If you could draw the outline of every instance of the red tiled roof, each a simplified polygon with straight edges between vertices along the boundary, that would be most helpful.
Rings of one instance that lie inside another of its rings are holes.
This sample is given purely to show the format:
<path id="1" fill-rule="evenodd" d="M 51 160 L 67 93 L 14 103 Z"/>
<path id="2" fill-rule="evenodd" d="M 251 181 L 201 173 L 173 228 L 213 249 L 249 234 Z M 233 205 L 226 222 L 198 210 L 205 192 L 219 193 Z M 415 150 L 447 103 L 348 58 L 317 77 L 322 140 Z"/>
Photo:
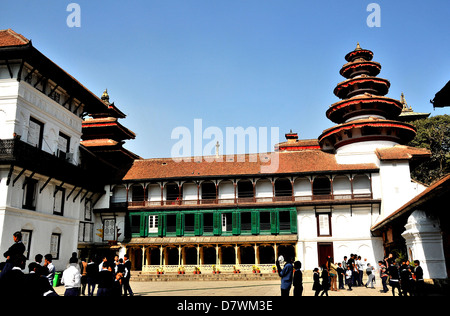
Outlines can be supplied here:
<path id="1" fill-rule="evenodd" d="M 415 158 L 427 158 L 431 156 L 431 151 L 427 149 L 423 148 L 419 148 L 401 145 L 395 145 L 397 146 L 386 148 L 378 148 L 375 153 L 380 160 L 409 160 Z"/>
<path id="2" fill-rule="evenodd" d="M 317 139 L 303 139 L 301 140 L 289 140 L 275 145 L 275 151 L 294 150 L 319 149 L 318 150 L 321 148 Z"/>
<path id="3" fill-rule="evenodd" d="M 359 171 L 379 170 L 375 164 L 358 164 L 346 165 L 337 163 L 334 155 L 318 150 L 305 150 L 299 151 L 273 153 L 237 155 L 231 156 L 219 156 L 216 162 L 214 156 L 200 158 L 196 160 L 192 157 L 186 157 L 184 162 L 176 158 L 148 159 L 136 160 L 122 180 L 133 180 L 175 178 L 191 178 L 214 177 L 262 175 L 292 174 L 305 173 L 319 173 L 332 172 Z M 274 168 L 268 171 L 263 168 L 270 168 L 271 164 Z M 278 164 L 275 162 L 278 156 Z"/>
<path id="4" fill-rule="evenodd" d="M 14 31 L 10 29 L 5 29 L 7 30 L 0 30 L 0 45 L 1 47 L 6 46 L 19 46 L 28 44 L 30 41 L 22 35 L 17 33 Z"/>

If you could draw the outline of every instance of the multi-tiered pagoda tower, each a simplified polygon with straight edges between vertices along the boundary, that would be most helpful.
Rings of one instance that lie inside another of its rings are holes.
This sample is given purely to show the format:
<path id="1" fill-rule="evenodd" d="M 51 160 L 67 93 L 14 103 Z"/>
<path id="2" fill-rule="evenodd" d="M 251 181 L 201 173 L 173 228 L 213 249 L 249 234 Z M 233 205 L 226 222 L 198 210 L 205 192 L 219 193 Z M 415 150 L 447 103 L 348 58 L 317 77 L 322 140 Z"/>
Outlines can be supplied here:
<path id="1" fill-rule="evenodd" d="M 341 68 L 340 74 L 347 79 L 339 83 L 334 90 L 334 94 L 342 100 L 331 105 L 326 114 L 329 119 L 338 124 L 324 131 L 318 138 L 322 150 L 338 153 L 342 152 L 360 150 L 363 141 L 366 149 L 371 148 L 389 147 L 399 144 L 405 144 L 414 138 L 416 131 L 412 125 L 399 121 L 398 116 L 402 113 L 403 106 L 400 101 L 386 97 L 390 84 L 388 80 L 377 77 L 381 69 L 381 65 L 377 62 L 372 61 L 373 51 L 362 49 L 358 43 L 356 49 L 345 56 L 347 63 Z M 358 143 L 358 150 L 354 145 Z"/>
<path id="2" fill-rule="evenodd" d="M 109 96 L 106 89 L 101 98 L 105 106 L 103 110 L 97 113 L 89 114 L 90 117 L 85 119 L 82 124 L 82 132 L 83 132 L 81 144 L 97 155 L 115 166 L 122 167 L 131 165 L 133 161 L 141 157 L 128 150 L 123 147 L 125 140 L 134 139 L 136 134 L 119 123 L 119 119 L 123 119 L 127 116 L 121 112 L 115 104 L 109 102 Z"/>

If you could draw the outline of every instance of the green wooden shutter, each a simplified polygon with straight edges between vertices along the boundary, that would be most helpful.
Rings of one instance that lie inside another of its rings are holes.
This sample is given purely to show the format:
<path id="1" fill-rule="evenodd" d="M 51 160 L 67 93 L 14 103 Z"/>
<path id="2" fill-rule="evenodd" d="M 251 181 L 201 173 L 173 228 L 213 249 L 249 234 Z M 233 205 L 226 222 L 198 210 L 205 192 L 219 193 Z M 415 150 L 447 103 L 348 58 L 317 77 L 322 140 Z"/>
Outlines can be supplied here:
<path id="1" fill-rule="evenodd" d="M 158 217 L 158 236 L 160 237 L 164 237 L 166 234 L 166 224 L 167 226 L 166 214 L 159 214 Z"/>
<path id="2" fill-rule="evenodd" d="M 252 234 L 259 234 L 260 232 L 260 223 L 259 225 L 260 220 L 259 211 L 252 211 L 251 214 L 251 230 Z"/>
<path id="3" fill-rule="evenodd" d="M 217 211 L 213 213 L 213 234 L 216 235 L 221 235 L 222 231 L 222 214 L 219 212 Z"/>
<path id="4" fill-rule="evenodd" d="M 241 233 L 240 216 L 240 212 L 236 211 L 235 210 L 232 214 L 232 232 L 234 235 L 238 235 Z"/>
<path id="5" fill-rule="evenodd" d="M 203 233 L 203 213 L 197 213 L 195 214 L 194 225 L 194 232 L 196 236 L 201 236 Z"/>
<path id="6" fill-rule="evenodd" d="M 290 212 L 290 225 L 291 233 L 297 233 L 297 213 L 296 208 L 292 208 Z"/>
<path id="7" fill-rule="evenodd" d="M 279 218 L 278 211 L 276 210 L 271 210 L 271 233 L 274 234 L 278 234 L 280 231 L 279 222 Z"/>
<path id="8" fill-rule="evenodd" d="M 140 235 L 141 237 L 145 237 L 146 235 L 148 219 L 148 214 L 141 214 L 140 219 Z"/>
<path id="9" fill-rule="evenodd" d="M 176 235 L 179 236 L 183 236 L 184 232 L 184 217 L 185 217 L 183 213 L 177 213 L 176 216 Z"/>

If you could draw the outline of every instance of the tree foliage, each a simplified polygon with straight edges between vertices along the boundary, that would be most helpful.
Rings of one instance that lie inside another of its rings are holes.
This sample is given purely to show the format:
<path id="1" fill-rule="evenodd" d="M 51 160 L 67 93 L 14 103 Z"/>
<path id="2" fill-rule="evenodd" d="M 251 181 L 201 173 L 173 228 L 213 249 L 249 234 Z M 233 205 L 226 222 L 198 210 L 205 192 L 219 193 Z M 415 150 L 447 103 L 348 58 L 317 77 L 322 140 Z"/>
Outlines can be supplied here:
<path id="1" fill-rule="evenodd" d="M 412 178 L 425 184 L 429 184 L 442 177 L 450 172 L 450 115 L 439 115 L 428 118 L 419 120 L 411 123 L 417 128 L 417 136 L 408 144 L 409 146 L 426 148 L 431 151 L 431 158 L 420 165 L 412 172 Z"/>

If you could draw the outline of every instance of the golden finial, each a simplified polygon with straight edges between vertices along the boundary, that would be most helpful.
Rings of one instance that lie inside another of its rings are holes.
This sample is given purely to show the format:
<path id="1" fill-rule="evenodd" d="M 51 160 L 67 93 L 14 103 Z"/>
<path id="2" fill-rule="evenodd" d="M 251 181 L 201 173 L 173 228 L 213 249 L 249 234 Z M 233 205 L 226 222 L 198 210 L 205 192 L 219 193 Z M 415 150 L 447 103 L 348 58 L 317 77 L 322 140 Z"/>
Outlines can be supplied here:
<path id="1" fill-rule="evenodd" d="M 356 45 L 355 51 L 363 49 L 360 47 L 360 46 L 359 42 L 357 42 L 357 47 Z"/>
<path id="2" fill-rule="evenodd" d="M 412 108 L 409 106 L 408 105 L 405 99 L 404 93 L 402 91 L 401 96 L 400 102 L 403 106 L 403 111 L 412 111 Z"/>
<path id="3" fill-rule="evenodd" d="M 102 95 L 101 100 L 105 101 L 103 102 L 108 102 L 109 104 L 109 96 L 107 90 L 106 88 Z"/>

